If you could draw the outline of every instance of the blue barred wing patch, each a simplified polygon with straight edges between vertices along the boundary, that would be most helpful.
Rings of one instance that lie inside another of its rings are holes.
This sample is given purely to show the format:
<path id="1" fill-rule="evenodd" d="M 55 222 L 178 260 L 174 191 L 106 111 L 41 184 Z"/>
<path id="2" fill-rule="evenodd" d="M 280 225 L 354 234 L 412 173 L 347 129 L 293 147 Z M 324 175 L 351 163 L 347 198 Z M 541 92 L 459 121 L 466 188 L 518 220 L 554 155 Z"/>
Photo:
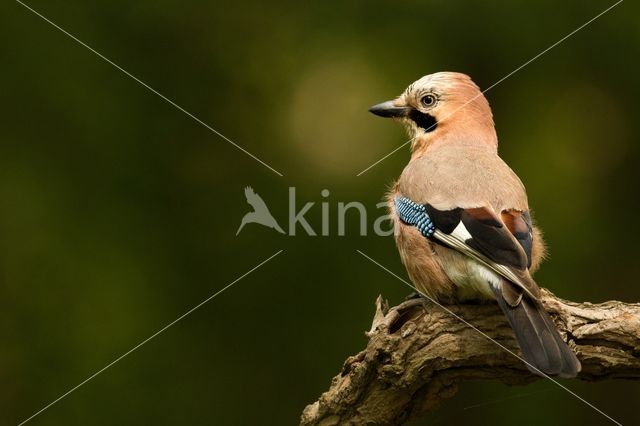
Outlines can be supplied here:
<path id="1" fill-rule="evenodd" d="M 418 204 L 405 197 L 396 197 L 395 202 L 396 210 L 401 220 L 406 224 L 415 226 L 423 236 L 428 238 L 432 236 L 436 230 L 435 226 L 427 213 L 424 205 Z"/>

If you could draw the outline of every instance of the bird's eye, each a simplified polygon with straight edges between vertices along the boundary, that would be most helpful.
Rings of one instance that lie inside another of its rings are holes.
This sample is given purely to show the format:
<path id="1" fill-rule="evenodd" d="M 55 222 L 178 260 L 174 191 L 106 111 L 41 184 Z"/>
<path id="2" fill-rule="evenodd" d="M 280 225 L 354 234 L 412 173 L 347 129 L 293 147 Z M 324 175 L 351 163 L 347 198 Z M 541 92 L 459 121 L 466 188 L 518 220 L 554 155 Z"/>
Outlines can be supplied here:
<path id="1" fill-rule="evenodd" d="M 421 100 L 422 105 L 426 107 L 431 107 L 435 104 L 437 99 L 436 98 L 433 94 L 429 94 L 422 97 Z"/>

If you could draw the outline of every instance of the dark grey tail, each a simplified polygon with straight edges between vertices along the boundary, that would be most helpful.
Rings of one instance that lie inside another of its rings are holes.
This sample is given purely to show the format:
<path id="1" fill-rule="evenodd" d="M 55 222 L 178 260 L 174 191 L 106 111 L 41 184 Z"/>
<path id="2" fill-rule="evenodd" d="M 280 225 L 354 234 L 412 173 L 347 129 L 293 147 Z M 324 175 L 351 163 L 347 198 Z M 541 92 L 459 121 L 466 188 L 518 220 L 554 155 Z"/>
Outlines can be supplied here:
<path id="1" fill-rule="evenodd" d="M 581 369 L 581 364 L 574 353 L 562 339 L 546 311 L 535 301 L 531 300 L 529 296 L 523 295 L 519 303 L 512 307 L 504 298 L 501 289 L 493 288 L 499 305 L 506 316 L 514 332 L 525 360 L 530 364 L 547 375 L 568 378 L 574 378 Z M 540 373 L 527 364 L 530 371 L 540 376 Z M 502 285 L 510 285 L 508 282 Z"/>

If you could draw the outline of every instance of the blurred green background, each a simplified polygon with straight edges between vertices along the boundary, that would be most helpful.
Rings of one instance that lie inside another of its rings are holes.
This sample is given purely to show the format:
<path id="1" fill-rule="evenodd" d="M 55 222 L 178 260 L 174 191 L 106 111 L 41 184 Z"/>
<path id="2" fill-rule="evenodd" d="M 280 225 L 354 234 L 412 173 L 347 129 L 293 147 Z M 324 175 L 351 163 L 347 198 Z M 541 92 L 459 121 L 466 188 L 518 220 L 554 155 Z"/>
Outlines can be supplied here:
<path id="1" fill-rule="evenodd" d="M 421 75 L 443 70 L 462 71 L 484 89 L 609 6 L 613 1 L 529 2 L 469 1 L 303 2 L 65 1 L 30 0 L 28 4 L 283 173 L 281 178 L 14 2 L 0 4 L 2 99 L 0 141 L 0 424 L 17 424 L 278 250 L 285 252 L 33 420 L 34 425 L 192 424 L 197 425 L 295 425 L 304 406 L 324 392 L 346 357 L 363 349 L 378 293 L 397 303 L 409 292 L 402 284 L 354 252 L 360 249 L 405 276 L 391 237 L 359 236 L 355 215 L 351 215 L 344 238 L 336 235 L 336 206 L 339 201 L 362 201 L 371 213 L 409 158 L 408 148 L 398 152 L 358 178 L 356 174 L 407 140 L 399 125 L 369 115 L 368 106 L 393 97 Z M 495 115 L 501 154 L 527 184 L 531 203 L 551 249 L 551 256 L 536 278 L 562 297 L 580 301 L 640 300 L 638 281 L 640 248 L 633 228 L 640 205 L 638 170 L 640 139 L 632 126 L 638 123 L 639 6 L 628 0 L 487 93 Z M 423 418 L 423 424 L 552 425 L 606 424 L 606 419 L 547 381 L 524 387 L 509 387 L 495 383 L 469 383 L 440 410 Z M 234 236 L 242 217 L 249 209 L 242 190 L 252 185 L 284 227 L 289 186 L 296 186 L 299 204 L 315 201 L 308 220 L 319 231 L 321 190 L 330 190 L 331 232 L 330 237 L 286 236 L 253 224 Z M 624 424 L 639 424 L 639 383 L 616 381 L 588 384 L 572 380 L 564 384 Z"/>

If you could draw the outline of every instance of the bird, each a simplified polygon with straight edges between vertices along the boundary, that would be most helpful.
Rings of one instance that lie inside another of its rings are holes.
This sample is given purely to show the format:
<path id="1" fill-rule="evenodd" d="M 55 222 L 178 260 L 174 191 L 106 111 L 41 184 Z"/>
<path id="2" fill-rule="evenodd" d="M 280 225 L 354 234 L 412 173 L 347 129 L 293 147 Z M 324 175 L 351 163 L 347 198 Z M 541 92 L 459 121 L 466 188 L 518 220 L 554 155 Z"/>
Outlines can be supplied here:
<path id="1" fill-rule="evenodd" d="M 263 199 L 249 186 L 247 186 L 244 191 L 247 203 L 252 206 L 254 210 L 245 214 L 241 221 L 241 223 L 236 233 L 236 237 L 247 223 L 257 223 L 273 229 L 283 234 L 285 233 L 270 212 Z"/>
<path id="2" fill-rule="evenodd" d="M 409 162 L 388 192 L 387 199 L 394 228 L 394 236 L 401 260 L 417 290 L 430 298 L 445 303 L 483 302 L 496 301 L 513 330 L 527 368 L 536 375 L 569 378 L 575 377 L 582 368 L 576 355 L 562 338 L 540 300 L 541 290 L 532 276 L 547 253 L 540 229 L 533 221 L 525 187 L 514 171 L 500 158 L 492 111 L 484 94 L 468 75 L 456 72 L 438 72 L 423 77 L 408 86 L 398 98 L 372 106 L 369 111 L 375 115 L 397 119 L 403 123 L 411 139 L 411 154 Z"/>

